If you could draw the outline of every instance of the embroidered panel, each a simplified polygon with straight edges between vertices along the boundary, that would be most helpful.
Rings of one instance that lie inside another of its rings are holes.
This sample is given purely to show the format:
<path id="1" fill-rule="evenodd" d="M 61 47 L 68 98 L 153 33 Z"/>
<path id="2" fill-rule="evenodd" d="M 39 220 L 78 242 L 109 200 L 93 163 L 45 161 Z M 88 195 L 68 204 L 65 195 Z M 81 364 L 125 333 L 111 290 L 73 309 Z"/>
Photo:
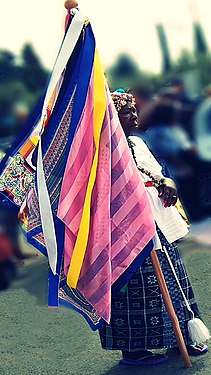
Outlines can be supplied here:
<path id="1" fill-rule="evenodd" d="M 26 196 L 27 192 L 33 184 L 34 178 L 34 173 L 25 161 L 25 159 L 18 153 L 13 157 L 9 159 L 9 163 L 0 177 L 0 191 L 5 192 L 10 198 L 17 206 L 21 206 Z"/>
<path id="2" fill-rule="evenodd" d="M 55 205 L 59 196 L 60 188 L 61 184 L 62 176 L 60 177 L 62 166 L 64 164 L 63 159 L 65 155 L 66 147 L 68 139 L 68 131 L 71 119 L 72 111 L 72 105 L 74 94 L 56 130 L 53 138 L 43 158 L 43 166 L 51 203 Z M 29 214 L 28 216 L 29 218 L 27 231 L 32 231 L 37 228 L 41 226 L 41 221 L 38 198 L 35 190 L 35 186 L 33 186 L 29 202 L 28 201 Z M 41 238 L 41 242 L 44 246 L 44 237 L 43 240 Z M 56 213 L 56 207 L 52 206 L 52 207 Z M 32 236 L 37 240 L 36 236 Z M 40 236 L 39 239 L 40 242 Z"/>

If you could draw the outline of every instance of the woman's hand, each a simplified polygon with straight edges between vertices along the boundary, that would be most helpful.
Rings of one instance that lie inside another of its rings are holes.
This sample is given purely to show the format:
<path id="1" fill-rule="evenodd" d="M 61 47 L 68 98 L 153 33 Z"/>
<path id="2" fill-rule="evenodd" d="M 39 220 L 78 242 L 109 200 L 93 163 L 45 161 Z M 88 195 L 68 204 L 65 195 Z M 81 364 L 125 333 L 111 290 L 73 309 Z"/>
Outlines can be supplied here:
<path id="1" fill-rule="evenodd" d="M 163 178 L 161 183 L 158 188 L 158 195 L 163 201 L 164 207 L 168 207 L 173 206 L 176 204 L 178 196 L 177 189 L 175 184 L 173 180 L 169 178 Z"/>

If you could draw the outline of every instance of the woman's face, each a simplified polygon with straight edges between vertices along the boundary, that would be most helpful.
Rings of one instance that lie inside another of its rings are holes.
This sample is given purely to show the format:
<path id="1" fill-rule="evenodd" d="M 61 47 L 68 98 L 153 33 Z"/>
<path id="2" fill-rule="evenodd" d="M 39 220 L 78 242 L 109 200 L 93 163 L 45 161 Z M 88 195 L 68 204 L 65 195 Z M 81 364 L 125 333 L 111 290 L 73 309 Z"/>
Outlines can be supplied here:
<path id="1" fill-rule="evenodd" d="M 131 102 L 127 102 L 127 104 L 120 109 L 118 113 L 119 119 L 123 129 L 126 135 L 129 135 L 133 132 L 131 131 L 138 128 L 138 117 L 136 107 Z"/>

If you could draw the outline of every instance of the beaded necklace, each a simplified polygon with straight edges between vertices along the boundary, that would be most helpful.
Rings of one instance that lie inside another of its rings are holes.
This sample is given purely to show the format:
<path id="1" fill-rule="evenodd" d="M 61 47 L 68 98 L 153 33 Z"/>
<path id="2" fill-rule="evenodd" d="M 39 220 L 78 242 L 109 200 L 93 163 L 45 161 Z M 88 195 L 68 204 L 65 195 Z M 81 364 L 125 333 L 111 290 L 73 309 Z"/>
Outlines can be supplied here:
<path id="1" fill-rule="evenodd" d="M 162 184 L 163 184 L 164 179 L 162 178 L 157 178 L 157 175 L 156 177 L 149 171 L 144 168 L 139 166 L 137 162 L 134 150 L 135 143 L 133 142 L 128 138 L 127 139 L 128 145 L 132 153 L 133 158 L 137 167 L 139 171 L 146 175 L 150 178 L 150 181 L 147 181 L 153 186 L 157 188 Z M 150 186 L 149 184 L 148 186 Z"/>

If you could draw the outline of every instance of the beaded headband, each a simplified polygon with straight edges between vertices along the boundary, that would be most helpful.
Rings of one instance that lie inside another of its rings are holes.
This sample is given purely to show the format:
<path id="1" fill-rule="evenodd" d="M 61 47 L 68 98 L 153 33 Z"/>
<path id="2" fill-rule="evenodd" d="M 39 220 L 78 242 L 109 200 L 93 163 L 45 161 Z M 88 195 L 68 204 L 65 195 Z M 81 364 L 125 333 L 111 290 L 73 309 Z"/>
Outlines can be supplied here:
<path id="1" fill-rule="evenodd" d="M 134 106 L 135 104 L 135 99 L 133 95 L 128 93 L 116 91 L 111 93 L 111 96 L 113 100 L 115 107 L 117 111 L 118 112 L 119 112 L 121 108 L 127 104 L 127 102 L 131 102 Z"/>

